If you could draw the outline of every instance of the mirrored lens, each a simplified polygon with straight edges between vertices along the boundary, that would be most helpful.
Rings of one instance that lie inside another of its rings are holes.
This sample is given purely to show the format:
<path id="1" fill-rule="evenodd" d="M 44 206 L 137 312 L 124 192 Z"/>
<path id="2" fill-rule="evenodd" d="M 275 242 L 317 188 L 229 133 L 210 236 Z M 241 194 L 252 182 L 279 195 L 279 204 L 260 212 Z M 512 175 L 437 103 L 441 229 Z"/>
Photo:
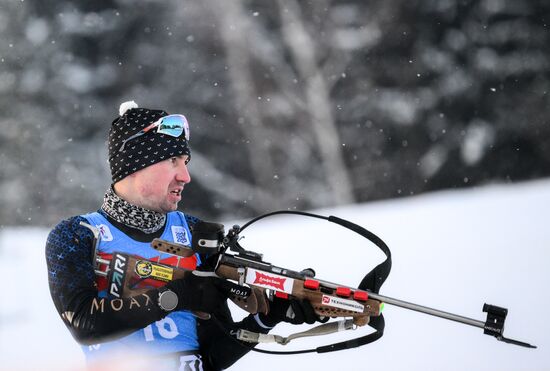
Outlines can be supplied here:
<path id="1" fill-rule="evenodd" d="M 186 138 L 188 140 L 188 128 L 187 130 L 188 125 L 186 119 L 181 115 L 171 115 L 163 118 L 160 123 L 157 130 L 158 133 L 169 135 L 175 137 L 179 137 L 185 130 Z"/>

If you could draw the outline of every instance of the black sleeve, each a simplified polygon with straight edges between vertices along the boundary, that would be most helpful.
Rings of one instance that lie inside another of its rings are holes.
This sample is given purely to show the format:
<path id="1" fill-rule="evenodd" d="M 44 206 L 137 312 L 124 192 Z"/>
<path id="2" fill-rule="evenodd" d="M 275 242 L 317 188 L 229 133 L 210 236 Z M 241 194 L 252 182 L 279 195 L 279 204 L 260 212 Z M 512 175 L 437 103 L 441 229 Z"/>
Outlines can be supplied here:
<path id="1" fill-rule="evenodd" d="M 80 221 L 87 221 L 82 217 L 78 216 L 63 221 L 50 232 L 46 244 L 46 256 L 50 291 L 55 307 L 76 340 L 83 344 L 94 344 L 122 337 L 163 318 L 167 314 L 160 309 L 156 303 L 159 292 L 155 289 L 136 296 L 122 299 L 115 299 L 99 298 L 95 280 L 95 275 L 92 263 L 93 235 L 89 229 L 80 225 Z"/>
<path id="2" fill-rule="evenodd" d="M 251 343 L 240 342 L 230 334 L 239 329 L 243 329 L 259 333 L 268 334 L 269 330 L 262 327 L 257 323 L 252 313 L 239 322 L 233 322 L 230 311 L 226 303 L 223 308 L 211 320 L 197 320 L 197 328 L 201 354 L 205 363 L 205 371 L 214 371 L 226 369 L 232 365 L 238 360 L 249 352 L 254 345 Z"/>

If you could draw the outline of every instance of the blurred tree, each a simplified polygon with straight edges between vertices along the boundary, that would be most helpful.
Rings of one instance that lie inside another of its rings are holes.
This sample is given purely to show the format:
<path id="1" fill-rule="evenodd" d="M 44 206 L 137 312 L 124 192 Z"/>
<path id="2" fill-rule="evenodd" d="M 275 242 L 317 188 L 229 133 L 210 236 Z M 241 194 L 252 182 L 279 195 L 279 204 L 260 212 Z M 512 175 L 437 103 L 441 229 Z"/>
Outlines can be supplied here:
<path id="1" fill-rule="evenodd" d="M 183 209 L 206 218 L 237 218 L 279 208 L 312 208 L 412 194 L 449 187 L 461 187 L 497 181 L 515 181 L 550 175 L 549 77 L 550 51 L 550 4 L 543 0 L 520 2 L 512 0 L 417 0 L 275 1 L 240 0 L 192 2 L 141 2 L 139 7 L 127 0 L 69 2 L 28 0 L 23 2 L 3 2 L 0 8 L 0 126 L 0 203 L 0 225 L 32 224 L 49 225 L 63 217 L 96 209 L 110 180 L 105 143 L 109 124 L 116 116 L 120 102 L 133 99 L 143 106 L 184 113 L 191 121 L 193 156 L 190 166 L 194 181 L 186 190 Z"/>

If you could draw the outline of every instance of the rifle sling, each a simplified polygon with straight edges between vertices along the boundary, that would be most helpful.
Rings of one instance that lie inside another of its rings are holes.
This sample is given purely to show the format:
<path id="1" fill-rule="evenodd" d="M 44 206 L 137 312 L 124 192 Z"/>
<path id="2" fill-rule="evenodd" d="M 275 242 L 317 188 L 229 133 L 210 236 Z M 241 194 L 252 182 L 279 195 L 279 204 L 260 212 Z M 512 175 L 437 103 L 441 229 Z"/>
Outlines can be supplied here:
<path id="1" fill-rule="evenodd" d="M 385 254 L 386 259 L 364 276 L 358 288 L 362 290 L 378 293 L 381 287 L 390 273 L 392 264 L 391 253 L 385 242 L 373 233 L 362 227 L 349 221 L 333 216 L 327 217 L 311 213 L 287 210 L 282 210 L 265 214 L 253 219 L 244 225 L 240 230 L 241 232 L 251 224 L 263 218 L 278 214 L 293 214 L 323 219 L 337 224 L 353 231 L 359 234 L 373 243 Z M 314 352 L 321 353 L 325 353 L 358 347 L 364 345 L 371 343 L 379 339 L 383 336 L 385 325 L 383 314 L 379 316 L 370 318 L 368 325 L 376 331 L 364 336 L 341 342 L 315 348 L 295 351 L 270 351 L 261 349 L 257 349 L 242 342 L 240 344 L 254 351 L 262 353 L 281 355 L 287 355 L 309 353 Z"/>

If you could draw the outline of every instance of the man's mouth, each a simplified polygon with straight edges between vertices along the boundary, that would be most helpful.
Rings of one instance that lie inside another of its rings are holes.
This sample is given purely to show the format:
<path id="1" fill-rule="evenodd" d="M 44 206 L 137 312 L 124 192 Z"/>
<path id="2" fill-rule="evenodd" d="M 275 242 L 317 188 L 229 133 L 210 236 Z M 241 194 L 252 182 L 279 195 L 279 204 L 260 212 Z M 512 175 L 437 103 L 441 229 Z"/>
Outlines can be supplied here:
<path id="1" fill-rule="evenodd" d="M 174 190 L 169 193 L 171 193 L 177 196 L 181 196 L 182 190 L 180 189 L 176 190 Z"/>

